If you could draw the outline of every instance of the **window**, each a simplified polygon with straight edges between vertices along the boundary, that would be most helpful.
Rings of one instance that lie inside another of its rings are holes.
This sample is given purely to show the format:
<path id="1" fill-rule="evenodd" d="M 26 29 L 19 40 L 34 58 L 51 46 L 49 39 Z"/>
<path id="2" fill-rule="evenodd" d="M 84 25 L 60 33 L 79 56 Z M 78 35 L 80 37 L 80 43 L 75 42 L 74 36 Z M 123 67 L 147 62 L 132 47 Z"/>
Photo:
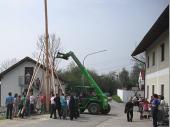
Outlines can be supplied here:
<path id="1" fill-rule="evenodd" d="M 161 44 L 161 61 L 164 61 L 165 57 L 165 44 L 163 44 L 165 43 Z"/>
<path id="2" fill-rule="evenodd" d="M 147 68 L 149 68 L 149 55 L 147 58 Z"/>
<path id="3" fill-rule="evenodd" d="M 162 83 L 161 88 L 161 95 L 164 96 L 164 85 Z"/>
<path id="4" fill-rule="evenodd" d="M 155 86 L 153 84 L 152 86 L 152 96 L 154 94 L 155 90 Z"/>
<path id="5" fill-rule="evenodd" d="M 153 52 L 152 57 L 152 64 L 154 67 L 155 63 L 155 52 Z"/>
<path id="6" fill-rule="evenodd" d="M 149 85 L 147 85 L 147 98 L 149 98 Z"/>
<path id="7" fill-rule="evenodd" d="M 33 73 L 34 68 L 32 67 L 25 67 L 25 85 L 28 85 L 30 83 Z"/>

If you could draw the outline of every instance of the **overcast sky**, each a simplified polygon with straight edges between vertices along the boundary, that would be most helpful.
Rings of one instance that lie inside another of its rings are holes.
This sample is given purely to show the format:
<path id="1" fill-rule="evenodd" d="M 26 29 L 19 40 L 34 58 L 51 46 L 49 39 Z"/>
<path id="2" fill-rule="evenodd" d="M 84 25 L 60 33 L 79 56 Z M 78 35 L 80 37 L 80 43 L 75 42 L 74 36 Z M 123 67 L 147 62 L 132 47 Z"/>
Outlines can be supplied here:
<path id="1" fill-rule="evenodd" d="M 48 7 L 49 33 L 53 33 L 61 38 L 61 48 L 67 52 L 71 50 L 76 54 L 81 62 L 86 54 L 102 50 L 106 50 L 108 51 L 89 56 L 85 61 L 86 67 L 97 70 L 97 72 L 104 73 L 111 71 L 117 70 L 123 67 L 130 68 L 132 64 L 131 58 L 131 54 L 135 48 L 153 24 L 168 5 L 168 0 L 48 0 Z M 0 48 L 0 62 L 5 60 L 14 58 L 21 59 L 27 56 L 32 57 L 32 53 L 36 51 L 36 43 L 39 35 L 44 34 L 44 0 L 0 0 Z M 63 61 L 60 65 L 60 67 L 64 67 L 71 61 Z"/>

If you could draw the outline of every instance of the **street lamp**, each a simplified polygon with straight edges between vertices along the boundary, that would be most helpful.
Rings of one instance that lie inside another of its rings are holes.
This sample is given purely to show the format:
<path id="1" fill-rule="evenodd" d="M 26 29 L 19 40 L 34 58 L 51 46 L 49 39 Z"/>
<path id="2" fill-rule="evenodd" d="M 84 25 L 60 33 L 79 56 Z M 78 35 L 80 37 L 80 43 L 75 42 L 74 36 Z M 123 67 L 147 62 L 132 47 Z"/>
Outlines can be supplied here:
<path id="1" fill-rule="evenodd" d="M 101 50 L 99 51 L 93 52 L 86 55 L 83 60 L 83 66 L 84 66 L 86 58 L 89 56 L 99 53 L 107 51 L 108 50 Z M 84 87 L 84 76 L 82 74 L 82 79 L 83 85 Z"/>
<path id="2" fill-rule="evenodd" d="M 84 65 L 85 59 L 89 56 L 95 54 L 107 51 L 108 50 L 101 50 L 99 51 L 93 52 L 86 55 L 83 60 L 83 67 Z"/>

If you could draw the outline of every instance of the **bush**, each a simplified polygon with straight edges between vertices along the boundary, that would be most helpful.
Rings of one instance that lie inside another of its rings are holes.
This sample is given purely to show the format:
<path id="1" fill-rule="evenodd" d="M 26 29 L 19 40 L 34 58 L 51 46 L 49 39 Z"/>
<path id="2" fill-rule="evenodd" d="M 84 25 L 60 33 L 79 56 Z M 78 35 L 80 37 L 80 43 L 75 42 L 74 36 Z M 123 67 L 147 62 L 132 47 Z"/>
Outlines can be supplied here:
<path id="1" fill-rule="evenodd" d="M 119 96 L 115 95 L 112 96 L 112 97 L 114 101 L 118 102 L 119 103 L 123 103 L 123 102 Z"/>

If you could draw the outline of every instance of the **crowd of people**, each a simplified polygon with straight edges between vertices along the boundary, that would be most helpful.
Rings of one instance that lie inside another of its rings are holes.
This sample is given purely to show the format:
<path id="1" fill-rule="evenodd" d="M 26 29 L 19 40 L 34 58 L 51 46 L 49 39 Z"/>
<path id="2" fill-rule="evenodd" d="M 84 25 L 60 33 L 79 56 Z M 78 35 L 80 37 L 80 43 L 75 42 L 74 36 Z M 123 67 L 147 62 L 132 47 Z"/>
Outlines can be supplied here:
<path id="1" fill-rule="evenodd" d="M 7 108 L 6 117 L 7 119 L 11 119 L 15 117 L 19 117 L 24 118 L 22 117 L 27 116 L 34 115 L 36 113 L 45 113 L 45 96 L 41 95 L 41 94 L 35 97 L 33 94 L 33 92 L 31 92 L 29 96 L 26 96 L 26 92 L 22 92 L 24 93 L 22 95 L 18 95 L 16 92 L 14 96 L 13 97 L 11 92 L 9 92 L 7 98 L 6 96 L 6 100 L 5 104 Z"/>
<path id="2" fill-rule="evenodd" d="M 35 96 L 34 97 L 33 92 L 30 92 L 29 96 L 26 96 L 26 92 L 25 91 L 22 95 L 18 95 L 17 92 L 13 97 L 11 92 L 9 92 L 7 97 L 6 98 L 6 102 L 5 102 L 7 109 L 6 115 L 6 119 L 12 119 L 16 117 L 20 117 L 23 118 L 26 116 L 28 117 L 35 114 L 42 114 L 46 113 L 46 97 L 42 94 Z M 62 93 L 61 95 L 57 94 L 51 93 L 51 97 L 49 99 L 50 104 L 49 108 L 50 114 L 50 118 L 52 118 L 57 119 L 57 118 L 61 119 L 61 118 L 65 119 L 70 116 L 70 120 L 73 120 L 73 118 L 77 119 L 79 116 L 79 98 L 78 96 L 68 95 L 66 96 Z"/>
<path id="3" fill-rule="evenodd" d="M 155 94 L 154 93 L 152 97 L 151 95 L 151 98 L 149 102 L 146 98 L 139 97 L 139 98 L 135 96 L 136 97 L 131 97 L 127 103 L 126 103 L 124 112 L 127 113 L 127 120 L 128 122 L 132 122 L 133 118 L 133 108 L 134 106 L 138 106 L 139 107 L 140 119 L 142 120 L 144 118 L 148 118 L 148 120 L 151 116 L 153 120 L 153 127 L 156 127 L 161 124 L 165 124 L 164 123 L 166 119 L 165 117 L 169 117 L 168 116 L 168 115 L 166 116 L 166 115 L 168 112 L 166 106 L 167 108 L 167 105 L 164 99 L 164 96 Z"/>
<path id="4" fill-rule="evenodd" d="M 50 99 L 50 106 L 51 104 L 50 109 L 50 118 L 54 117 L 53 118 L 55 119 L 60 118 L 58 119 L 64 118 L 62 119 L 66 119 L 68 115 L 70 118 L 70 120 L 73 120 L 73 118 L 77 119 L 79 116 L 79 98 L 77 96 L 73 96 L 73 94 L 65 96 L 64 95 L 63 93 L 60 97 L 57 93 L 55 96 L 53 92 L 52 95 Z M 58 113 L 58 118 L 57 115 L 56 110 Z"/>

